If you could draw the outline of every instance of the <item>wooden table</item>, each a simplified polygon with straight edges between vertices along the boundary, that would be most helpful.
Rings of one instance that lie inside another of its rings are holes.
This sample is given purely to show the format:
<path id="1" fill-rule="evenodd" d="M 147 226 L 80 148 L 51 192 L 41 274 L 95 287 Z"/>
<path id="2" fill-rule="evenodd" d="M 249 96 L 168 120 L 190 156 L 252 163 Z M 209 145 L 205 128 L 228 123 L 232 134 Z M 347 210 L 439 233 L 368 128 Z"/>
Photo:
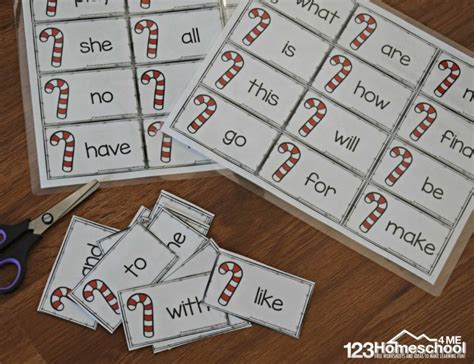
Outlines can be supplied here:
<path id="1" fill-rule="evenodd" d="M 92 331 L 36 311 L 42 291 L 69 222 L 69 216 L 45 234 L 44 238 L 30 256 L 27 277 L 21 290 L 8 297 L 0 297 L 0 363 L 48 362 L 73 363 L 161 361 L 165 362 L 295 362 L 340 363 L 346 360 L 344 344 L 350 341 L 385 341 L 403 329 L 436 337 L 443 335 L 461 335 L 468 344 L 468 362 L 472 363 L 474 356 L 474 263 L 474 244 L 468 244 L 442 296 L 435 298 L 243 188 L 224 177 L 160 182 L 103 189 L 73 212 L 78 215 L 116 228 L 124 228 L 140 205 L 152 206 L 162 188 L 178 194 L 214 212 L 217 216 L 210 234 L 225 248 L 250 257 L 296 275 L 315 281 L 317 285 L 304 322 L 301 338 L 297 340 L 259 326 L 205 340 L 154 356 L 149 348 L 128 353 L 122 329 L 110 336 L 103 328 Z M 13 0 L 1 0 L 0 4 L 1 76 L 0 131 L 0 221 L 13 224 L 26 217 L 35 216 L 62 198 L 65 194 L 36 196 L 31 193 L 13 10 Z M 474 49 L 473 0 L 385 0 L 389 5 L 469 49 Z"/>

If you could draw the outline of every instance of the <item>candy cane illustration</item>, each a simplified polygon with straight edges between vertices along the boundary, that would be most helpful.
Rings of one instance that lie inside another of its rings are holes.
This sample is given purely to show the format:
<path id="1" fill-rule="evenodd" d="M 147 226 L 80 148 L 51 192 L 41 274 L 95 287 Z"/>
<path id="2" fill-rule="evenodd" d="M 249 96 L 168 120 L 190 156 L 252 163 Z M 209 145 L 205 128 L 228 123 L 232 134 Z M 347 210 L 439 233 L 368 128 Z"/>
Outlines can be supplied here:
<path id="1" fill-rule="evenodd" d="M 47 2 L 46 15 L 50 17 L 52 17 L 56 16 L 57 8 L 57 0 L 48 0 Z"/>
<path id="2" fill-rule="evenodd" d="M 62 170 L 67 173 L 73 171 L 73 164 L 75 148 L 75 140 L 74 135 L 67 131 L 60 130 L 51 135 L 50 140 L 50 144 L 53 146 L 57 146 L 62 139 L 65 143 L 65 146 L 63 156 L 62 166 Z"/>
<path id="3" fill-rule="evenodd" d="M 163 122 L 155 122 L 151 124 L 150 124 L 147 130 L 148 135 L 151 137 L 155 137 L 161 129 Z"/>
<path id="4" fill-rule="evenodd" d="M 52 27 L 44 29 L 41 33 L 39 38 L 42 43 L 47 42 L 50 37 L 54 39 L 53 49 L 52 53 L 51 64 L 54 67 L 60 67 L 62 63 L 63 50 L 64 42 L 64 36 L 61 30 L 57 28 Z"/>
<path id="5" fill-rule="evenodd" d="M 61 119 L 65 119 L 67 117 L 69 97 L 70 90 L 69 85 L 65 80 L 59 79 L 53 79 L 48 81 L 45 85 L 45 93 L 52 94 L 57 87 L 59 90 L 59 96 L 57 106 L 57 118 Z"/>
<path id="6" fill-rule="evenodd" d="M 218 300 L 219 304 L 223 306 L 229 305 L 228 304 L 236 290 L 243 276 L 243 272 L 241 267 L 237 264 L 233 262 L 225 262 L 219 265 L 219 273 L 223 275 L 227 274 L 229 272 L 233 273 L 231 278 L 222 292 Z"/>
<path id="7" fill-rule="evenodd" d="M 62 301 L 63 298 L 67 298 L 68 295 L 71 291 L 72 290 L 66 287 L 59 287 L 55 289 L 51 295 L 50 300 L 51 305 L 55 311 L 62 311 L 65 307 L 63 302 Z"/>
<path id="8" fill-rule="evenodd" d="M 227 51 L 222 54 L 221 59 L 225 62 L 232 60 L 233 62 L 232 66 L 217 80 L 215 84 L 217 88 L 221 89 L 225 88 L 228 83 L 240 72 L 244 65 L 244 61 L 242 57 L 239 53 L 232 51 Z"/>
<path id="9" fill-rule="evenodd" d="M 140 0 L 140 7 L 144 9 L 149 9 L 151 4 L 151 0 Z"/>
<path id="10" fill-rule="evenodd" d="M 215 100 L 211 96 L 207 95 L 199 95 L 194 98 L 194 104 L 198 106 L 203 104 L 206 105 L 206 109 L 202 112 L 189 124 L 187 129 L 190 133 L 194 134 L 210 119 L 217 109 L 217 105 Z"/>
<path id="11" fill-rule="evenodd" d="M 161 149 L 161 161 L 165 163 L 169 163 L 171 160 L 172 142 L 172 138 L 168 135 L 164 133 L 163 134 Z M 162 128 L 163 122 L 155 122 L 148 126 L 147 132 L 149 136 L 153 137 L 157 135 L 158 131 Z"/>
<path id="12" fill-rule="evenodd" d="M 371 192 L 366 195 L 364 200 L 368 204 L 373 203 L 371 202 L 376 202 L 377 206 L 370 214 L 361 224 L 359 228 L 362 232 L 367 233 L 374 225 L 380 218 L 385 212 L 388 206 L 387 200 L 380 194 L 375 192 Z"/>
<path id="13" fill-rule="evenodd" d="M 271 21 L 271 17 L 265 10 L 258 8 L 254 8 L 249 11 L 248 16 L 253 19 L 258 18 L 261 20 L 259 22 L 242 40 L 245 45 L 250 46 L 266 29 L 270 25 Z"/>
<path id="14" fill-rule="evenodd" d="M 402 158 L 401 162 L 397 166 L 390 174 L 386 177 L 385 182 L 388 186 L 393 186 L 398 180 L 406 171 L 409 168 L 413 161 L 412 153 L 405 148 L 397 146 L 391 149 L 390 154 L 391 157 L 394 158 L 401 156 Z"/>
<path id="15" fill-rule="evenodd" d="M 325 86 L 325 90 L 330 93 L 332 93 L 344 80 L 348 76 L 352 70 L 352 64 L 350 60 L 344 56 L 340 55 L 333 55 L 330 60 L 331 65 L 335 66 L 338 65 L 342 65 L 341 69 Z"/>
<path id="16" fill-rule="evenodd" d="M 437 117 L 437 112 L 435 108 L 431 105 L 427 103 L 422 102 L 415 105 L 415 112 L 419 113 L 426 112 L 426 116 L 413 130 L 410 134 L 410 138 L 415 141 L 419 140 L 423 134 L 427 131 L 436 119 Z"/>
<path id="17" fill-rule="evenodd" d="M 134 311 L 139 303 L 143 305 L 143 335 L 148 338 L 152 337 L 154 336 L 153 313 L 153 303 L 150 297 L 146 294 L 140 293 L 131 295 L 127 301 L 127 308 L 132 311 Z"/>
<path id="18" fill-rule="evenodd" d="M 137 34 L 142 34 L 145 29 L 149 29 L 149 33 L 147 47 L 147 58 L 153 59 L 157 57 L 158 40 L 159 34 L 159 29 L 157 24 L 151 20 L 145 19 L 140 21 L 135 25 L 134 29 Z"/>
<path id="19" fill-rule="evenodd" d="M 365 23 L 366 25 L 365 29 L 350 43 L 350 47 L 355 50 L 359 49 L 360 46 L 370 37 L 377 27 L 377 23 L 375 19 L 370 15 L 361 13 L 355 17 L 355 23 L 360 24 Z"/>
<path id="20" fill-rule="evenodd" d="M 107 285 L 103 281 L 96 279 L 90 281 L 84 286 L 83 291 L 83 295 L 84 299 L 88 302 L 93 302 L 95 297 L 93 292 L 98 291 L 103 297 L 111 309 L 117 314 L 119 314 L 119 306 L 116 298 Z"/>
<path id="21" fill-rule="evenodd" d="M 322 120 L 326 116 L 327 108 L 324 102 L 318 99 L 314 98 L 309 98 L 311 99 L 306 100 L 304 105 L 306 109 L 311 109 L 315 107 L 316 111 L 311 118 L 307 120 L 305 124 L 299 129 L 299 134 L 305 138 Z"/>
<path id="22" fill-rule="evenodd" d="M 285 142 L 280 144 L 278 148 L 278 152 L 282 154 L 288 152 L 291 154 L 286 161 L 275 171 L 272 177 L 274 181 L 279 182 L 291 171 L 298 162 L 301 156 L 301 153 L 299 148 L 293 144 L 288 142 Z"/>
<path id="23" fill-rule="evenodd" d="M 442 60 L 438 65 L 438 69 L 443 70 L 450 69 L 450 74 L 438 85 L 434 91 L 435 95 L 441 98 L 457 80 L 461 73 L 460 67 L 454 62 L 449 60 Z"/>
<path id="24" fill-rule="evenodd" d="M 152 81 L 150 80 L 156 80 L 155 89 L 154 100 L 153 105 L 154 109 L 158 110 L 162 110 L 164 108 L 165 86 L 165 78 L 162 72 L 155 70 L 150 70 L 143 73 L 141 79 L 142 84 L 147 85 Z"/>

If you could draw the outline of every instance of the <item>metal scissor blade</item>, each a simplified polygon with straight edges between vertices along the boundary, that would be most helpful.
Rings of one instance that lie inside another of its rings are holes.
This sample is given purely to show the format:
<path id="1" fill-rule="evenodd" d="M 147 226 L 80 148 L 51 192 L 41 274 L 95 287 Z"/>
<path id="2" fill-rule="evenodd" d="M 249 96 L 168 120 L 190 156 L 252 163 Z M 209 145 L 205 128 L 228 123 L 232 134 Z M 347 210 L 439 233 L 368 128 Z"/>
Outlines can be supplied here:
<path id="1" fill-rule="evenodd" d="M 93 180 L 63 200 L 58 203 L 46 212 L 42 214 L 30 222 L 29 227 L 36 235 L 40 235 L 52 225 L 91 195 L 98 189 L 100 184 L 97 180 Z"/>

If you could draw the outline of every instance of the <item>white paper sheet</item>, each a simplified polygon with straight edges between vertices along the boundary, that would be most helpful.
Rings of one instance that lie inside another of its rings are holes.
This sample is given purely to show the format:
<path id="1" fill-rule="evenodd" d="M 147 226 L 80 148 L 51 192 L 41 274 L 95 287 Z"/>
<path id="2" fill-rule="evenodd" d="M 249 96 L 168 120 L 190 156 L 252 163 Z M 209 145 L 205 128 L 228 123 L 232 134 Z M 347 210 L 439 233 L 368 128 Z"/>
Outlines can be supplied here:
<path id="1" fill-rule="evenodd" d="M 201 295 L 204 290 L 209 279 L 210 273 L 197 275 L 147 286 L 137 287 L 119 292 L 119 297 L 123 322 L 128 346 L 130 350 L 150 345 L 157 342 L 164 341 L 196 333 L 204 332 L 213 329 L 222 328 L 228 325 L 227 315 L 223 312 L 211 309 L 201 303 Z M 142 306 L 139 310 L 137 306 Z"/>
<path id="2" fill-rule="evenodd" d="M 280 332 L 298 338 L 302 328 L 303 319 L 314 289 L 314 283 L 310 281 L 294 276 L 248 258 L 221 249 L 215 265 L 205 293 L 203 302 L 213 308 L 268 327 Z"/>
<path id="3" fill-rule="evenodd" d="M 162 190 L 159 197 L 154 206 L 150 214 L 150 220 L 155 217 L 162 208 L 165 208 L 187 224 L 191 226 L 202 234 L 207 235 L 211 224 L 214 218 L 214 214 L 192 203 L 164 190 Z"/>
<path id="4" fill-rule="evenodd" d="M 178 270 L 166 277 L 165 281 L 170 280 L 175 280 L 181 278 L 192 276 L 204 273 L 211 273 L 219 253 L 218 248 L 214 241 L 211 238 L 208 243 L 195 252 Z M 153 352 L 156 353 L 167 350 L 193 342 L 199 340 L 226 333 L 228 333 L 252 326 L 249 322 L 232 315 L 228 315 L 228 322 L 226 326 L 217 328 L 212 328 L 206 331 L 189 335 L 184 335 L 181 337 L 167 340 L 153 345 Z"/>
<path id="5" fill-rule="evenodd" d="M 119 290 L 125 289 L 158 281 L 173 266 L 177 259 L 176 255 L 169 250 L 162 242 L 141 225 L 137 223 L 127 231 L 116 244 L 112 247 L 95 267 L 75 286 L 70 294 L 71 298 L 89 312 L 108 332 L 113 333 L 121 322 L 117 294 Z"/>
<path id="6" fill-rule="evenodd" d="M 118 230 L 74 216 L 73 216 L 67 231 L 63 242 L 44 289 L 38 309 L 39 312 L 43 312 L 90 328 L 95 329 L 97 325 L 95 319 L 84 309 L 69 299 L 68 295 L 74 287 L 103 257 L 103 253 L 96 241 L 117 231 Z"/>
<path id="7" fill-rule="evenodd" d="M 473 97 L 472 82 L 474 75 L 471 57 L 368 1 L 353 2 L 349 0 L 297 1 L 247 0 L 239 7 L 169 118 L 164 130 L 173 136 L 312 217 L 432 284 L 436 282 L 473 209 Z"/>
<path id="8" fill-rule="evenodd" d="M 163 133 L 161 127 L 172 107 L 220 31 L 226 19 L 226 14 L 219 1 L 193 0 L 165 1 L 151 1 L 148 5 L 137 0 L 85 1 L 22 0 L 29 82 L 30 86 L 25 100 L 31 100 L 33 119 L 30 125 L 34 131 L 40 188 L 45 188 L 84 183 L 93 178 L 104 181 L 179 174 L 213 170 L 219 168 L 216 164 Z"/>

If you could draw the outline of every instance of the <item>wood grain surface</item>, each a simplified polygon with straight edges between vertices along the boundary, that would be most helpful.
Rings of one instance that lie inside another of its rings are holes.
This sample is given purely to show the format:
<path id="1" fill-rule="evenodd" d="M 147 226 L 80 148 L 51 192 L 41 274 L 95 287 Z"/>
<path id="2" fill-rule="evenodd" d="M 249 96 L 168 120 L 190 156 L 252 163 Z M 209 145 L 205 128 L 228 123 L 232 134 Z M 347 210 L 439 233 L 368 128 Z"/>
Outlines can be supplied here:
<path id="1" fill-rule="evenodd" d="M 65 218 L 47 233 L 30 255 L 27 277 L 21 290 L 9 297 L 0 297 L 0 363 L 89 363 L 202 362 L 211 363 L 242 362 L 341 363 L 347 361 L 343 345 L 349 341 L 385 341 L 403 329 L 436 337 L 442 335 L 461 335 L 468 344 L 468 362 L 472 363 L 474 356 L 474 263 L 474 245 L 471 238 L 442 296 L 435 298 L 309 226 L 291 215 L 222 176 L 181 181 L 164 181 L 102 189 L 73 212 L 79 216 L 119 228 L 124 228 L 140 205 L 152 206 L 162 188 L 177 194 L 214 212 L 216 216 L 210 235 L 223 247 L 316 282 L 315 292 L 305 318 L 301 338 L 297 340 L 256 325 L 249 329 L 208 339 L 154 356 L 149 348 L 128 353 L 122 329 L 111 335 L 100 327 L 93 331 L 36 311 L 42 291 L 71 217 Z M 31 191 L 18 63 L 17 44 L 12 0 L 1 0 L 0 5 L 0 82 L 1 86 L 0 117 L 0 222 L 15 223 L 26 217 L 33 217 L 63 198 L 65 194 L 34 196 Z M 387 4 L 469 49 L 474 50 L 473 0 L 385 0 Z"/>

